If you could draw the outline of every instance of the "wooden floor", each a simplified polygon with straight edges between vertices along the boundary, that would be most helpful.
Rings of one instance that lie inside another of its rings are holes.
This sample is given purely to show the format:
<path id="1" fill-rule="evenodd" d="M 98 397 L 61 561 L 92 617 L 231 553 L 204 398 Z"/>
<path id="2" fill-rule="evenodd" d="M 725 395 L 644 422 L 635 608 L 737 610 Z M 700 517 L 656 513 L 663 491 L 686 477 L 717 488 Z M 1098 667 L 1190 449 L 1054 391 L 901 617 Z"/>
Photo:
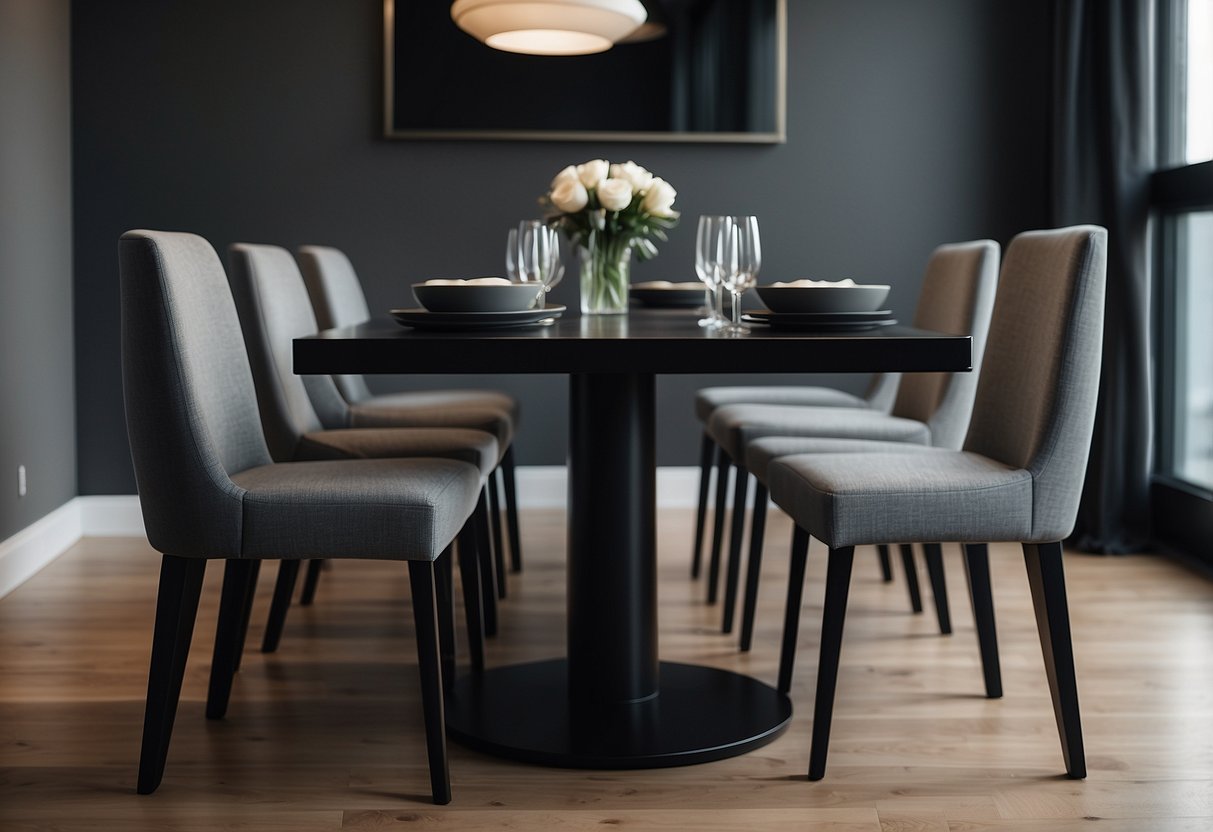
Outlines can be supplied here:
<path id="1" fill-rule="evenodd" d="M 659 771 L 587 772 L 516 765 L 452 746 L 453 804 L 441 808 L 429 804 L 406 572 L 400 565 L 348 561 L 326 571 L 313 608 L 293 608 L 280 652 L 268 657 L 256 652 L 274 570 L 263 576 L 246 654 L 226 721 L 206 722 L 203 711 L 221 568 L 210 567 L 164 784 L 153 797 L 136 796 L 134 786 L 159 558 L 142 540 L 85 539 L 0 604 L 0 830 L 79 830 L 596 829 L 604 826 L 667 830 L 1207 830 L 1213 827 L 1213 585 L 1164 558 L 1066 557 L 1090 775 L 1084 783 L 1065 780 L 1020 551 L 1000 546 L 991 550 L 1006 696 L 997 702 L 984 699 L 977 650 L 958 552 L 947 547 L 955 635 L 938 637 L 932 615 L 910 615 L 903 577 L 883 585 L 872 550 L 858 552 L 827 777 L 813 785 L 805 780 L 823 571 L 823 549 L 812 549 L 791 728 L 782 738 L 755 753 L 718 763 Z M 662 657 L 732 668 L 774 681 L 790 528 L 772 516 L 756 649 L 745 657 L 718 631 L 719 611 L 701 604 L 703 585 L 689 582 L 687 570 L 691 512 L 663 512 L 660 545 Z M 563 644 L 563 517 L 557 512 L 524 513 L 525 572 L 512 578 L 500 636 L 490 644 L 490 664 L 559 655 Z"/>

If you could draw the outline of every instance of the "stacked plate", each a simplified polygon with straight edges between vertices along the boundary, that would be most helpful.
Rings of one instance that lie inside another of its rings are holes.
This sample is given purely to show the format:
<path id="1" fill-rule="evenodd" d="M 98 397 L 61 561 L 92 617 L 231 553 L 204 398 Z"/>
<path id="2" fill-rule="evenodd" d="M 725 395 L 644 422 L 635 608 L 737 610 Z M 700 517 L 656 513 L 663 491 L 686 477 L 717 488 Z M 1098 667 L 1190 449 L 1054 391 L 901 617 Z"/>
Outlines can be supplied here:
<path id="1" fill-rule="evenodd" d="M 470 280 L 436 280 L 413 285 L 413 294 L 421 307 L 393 309 L 388 311 L 396 321 L 411 328 L 440 331 L 463 331 L 523 327 L 549 323 L 563 314 L 565 306 L 544 306 L 544 288 L 538 284 L 516 283 L 500 278 L 478 278 Z"/>
<path id="2" fill-rule="evenodd" d="M 691 308 L 703 306 L 705 286 L 699 282 L 685 282 L 652 281 L 630 285 L 630 297 L 645 306 L 657 308 Z"/>
<path id="3" fill-rule="evenodd" d="M 768 325 L 772 327 L 805 331 L 862 331 L 895 324 L 891 311 L 879 309 L 891 291 L 889 285 L 859 285 L 849 280 L 835 283 L 822 281 L 803 280 L 757 287 L 757 294 L 770 310 L 750 311 L 743 318 L 748 322 Z"/>
<path id="4" fill-rule="evenodd" d="M 767 310 L 753 310 L 743 314 L 743 321 L 753 324 L 763 324 L 774 328 L 813 332 L 863 331 L 891 325 L 898 323 L 889 309 L 869 312 L 824 312 L 780 313 Z"/>

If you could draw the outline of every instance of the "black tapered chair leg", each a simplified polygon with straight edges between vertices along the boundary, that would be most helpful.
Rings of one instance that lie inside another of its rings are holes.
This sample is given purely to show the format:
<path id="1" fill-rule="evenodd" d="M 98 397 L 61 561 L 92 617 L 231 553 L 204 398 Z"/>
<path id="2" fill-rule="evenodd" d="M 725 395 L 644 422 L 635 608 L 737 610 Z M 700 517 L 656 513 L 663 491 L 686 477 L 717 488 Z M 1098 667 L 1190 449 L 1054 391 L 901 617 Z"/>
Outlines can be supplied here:
<path id="1" fill-rule="evenodd" d="M 456 661 L 456 642 L 453 599 L 452 544 L 447 547 L 436 562 L 434 569 L 439 631 L 443 676 L 449 682 L 454 681 Z"/>
<path id="2" fill-rule="evenodd" d="M 880 565 L 882 580 L 887 583 L 893 580 L 891 560 L 888 544 L 881 544 L 876 546 Z"/>
<path id="3" fill-rule="evenodd" d="M 735 484 L 728 557 L 725 580 L 725 591 L 722 626 L 722 632 L 727 634 L 732 632 L 735 614 L 738 587 L 740 574 L 741 554 L 744 532 L 749 473 L 742 465 L 736 465 L 735 470 Z"/>
<path id="4" fill-rule="evenodd" d="M 751 522 L 750 550 L 748 559 L 743 603 L 740 642 L 740 650 L 745 651 L 751 650 L 756 611 L 757 597 L 761 568 L 768 494 L 766 486 L 760 481 L 756 481 L 753 512 Z"/>
<path id="5" fill-rule="evenodd" d="M 716 497 L 713 524 L 713 537 L 708 569 L 707 604 L 713 604 L 717 601 L 723 539 L 727 508 L 727 492 L 730 479 L 731 461 L 723 448 L 718 448 L 716 471 Z"/>
<path id="6" fill-rule="evenodd" d="M 798 634 L 800 613 L 810 537 L 798 524 L 794 529 L 791 552 L 790 572 L 777 686 L 780 692 L 786 694 L 790 691 Z"/>
<path id="7" fill-rule="evenodd" d="M 493 474 L 487 478 L 486 487 L 488 495 L 488 513 L 490 533 L 494 564 L 497 597 L 504 600 L 507 596 L 505 554 L 505 546 L 497 482 Z"/>
<path id="8" fill-rule="evenodd" d="M 238 672 L 240 668 L 254 601 L 257 583 L 261 564 L 260 560 L 251 561 L 252 565 L 248 579 L 248 590 L 245 598 L 245 602 L 240 621 L 240 626 L 234 659 L 233 672 Z"/>
<path id="9" fill-rule="evenodd" d="M 197 610 L 206 563 L 204 559 L 163 555 L 160 575 L 137 786 L 137 793 L 149 794 L 155 791 L 162 780 Z"/>
<path id="10" fill-rule="evenodd" d="M 691 579 L 698 579 L 701 572 L 703 543 L 705 535 L 707 507 L 711 475 L 714 444 L 710 436 L 705 432 L 701 440 L 700 461 L 700 475 L 694 544 L 691 565 Z"/>
<path id="11" fill-rule="evenodd" d="M 475 525 L 475 514 L 465 524 L 457 539 L 457 547 L 471 663 L 473 670 L 478 672 L 484 669 L 484 646 L 485 630 L 484 626 L 481 563 L 477 548 L 477 535 Z"/>
<path id="12" fill-rule="evenodd" d="M 923 608 L 916 564 L 915 562 L 912 544 L 900 544 L 900 553 L 906 577 L 909 596 L 912 610 L 915 614 L 922 613 Z"/>
<path id="13" fill-rule="evenodd" d="M 1067 775 L 1074 780 L 1087 777 L 1067 599 L 1065 588 L 1061 542 L 1034 545 L 1024 544 L 1023 548 L 1041 645 L 1058 728 Z"/>
<path id="14" fill-rule="evenodd" d="M 261 653 L 274 653 L 278 647 L 293 594 L 301 562 L 297 560 L 281 560 L 261 649 Z"/>
<path id="15" fill-rule="evenodd" d="M 964 544 L 963 548 L 966 577 L 973 609 L 987 697 L 999 699 L 1003 694 L 991 585 L 987 544 Z"/>
<path id="16" fill-rule="evenodd" d="M 253 590 L 250 579 L 259 560 L 230 559 L 226 560 L 212 661 L 205 715 L 207 719 L 221 719 L 226 713 L 237 663 L 237 656 L 242 651 L 244 636 L 242 629 L 247 598 Z"/>
<path id="17" fill-rule="evenodd" d="M 840 547 L 829 552 L 816 692 L 808 777 L 812 781 L 820 780 L 824 776 L 840 658 L 840 654 L 853 560 L 854 547 Z"/>
<path id="18" fill-rule="evenodd" d="M 952 632 L 949 606 L 946 589 L 946 581 L 942 555 L 942 546 L 937 543 L 924 543 L 923 547 L 929 580 L 931 584 L 934 602 L 936 609 L 940 633 L 949 636 Z"/>
<path id="19" fill-rule="evenodd" d="M 503 484 L 507 526 L 509 541 L 511 572 L 522 572 L 522 554 L 520 542 L 520 534 L 516 479 L 516 462 L 512 444 L 506 451 L 498 470 Z"/>
<path id="20" fill-rule="evenodd" d="M 313 559 L 308 561 L 308 566 L 305 575 L 304 583 L 299 602 L 301 606 L 308 606 L 313 603 L 320 575 L 324 567 L 324 559 Z"/>
<path id="21" fill-rule="evenodd" d="M 435 583 L 435 563 L 427 561 L 409 561 L 409 571 L 415 626 L 428 760 L 433 802 L 439 805 L 449 804 L 452 799 L 446 741 L 441 653 Z"/>
<path id="22" fill-rule="evenodd" d="M 480 582 L 484 628 L 485 635 L 491 637 L 496 635 L 498 617 L 496 588 L 495 564 L 491 549 L 487 499 L 486 493 L 482 489 L 474 515 L 474 525 L 476 540 L 476 548 L 480 569 Z"/>

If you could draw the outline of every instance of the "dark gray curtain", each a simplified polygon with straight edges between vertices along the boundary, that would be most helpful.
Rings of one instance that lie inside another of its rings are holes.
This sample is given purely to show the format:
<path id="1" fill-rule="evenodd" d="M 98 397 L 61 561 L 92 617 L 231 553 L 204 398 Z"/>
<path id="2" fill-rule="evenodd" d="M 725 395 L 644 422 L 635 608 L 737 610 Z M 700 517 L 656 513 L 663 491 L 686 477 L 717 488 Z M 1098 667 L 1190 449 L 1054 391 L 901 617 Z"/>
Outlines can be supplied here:
<path id="1" fill-rule="evenodd" d="M 1103 365 L 1095 431 L 1077 525 L 1070 542 L 1080 549 L 1107 553 L 1143 550 L 1149 538 L 1149 486 L 1152 434 L 1152 386 L 1150 362 L 1150 281 L 1147 233 L 1149 173 L 1155 168 L 1154 48 L 1155 0 L 1056 0 L 1053 201 L 1054 224 L 1095 223 L 1109 228 L 1109 247 Z"/>

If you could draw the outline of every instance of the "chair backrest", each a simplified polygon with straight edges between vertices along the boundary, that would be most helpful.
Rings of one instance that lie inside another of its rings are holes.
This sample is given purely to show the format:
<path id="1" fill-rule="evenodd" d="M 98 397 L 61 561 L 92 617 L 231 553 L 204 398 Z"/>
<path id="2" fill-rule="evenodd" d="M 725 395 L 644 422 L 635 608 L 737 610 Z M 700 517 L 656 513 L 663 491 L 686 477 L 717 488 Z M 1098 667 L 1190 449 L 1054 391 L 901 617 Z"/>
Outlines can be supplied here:
<path id="1" fill-rule="evenodd" d="M 902 378 L 892 410 L 892 415 L 924 422 L 930 427 L 932 445 L 952 449 L 960 449 L 969 423 L 993 307 L 999 268 L 999 245 L 990 239 L 970 242 L 942 245 L 935 250 L 929 259 L 913 322 L 915 327 L 950 334 L 972 336 L 973 373 L 908 373 Z"/>
<path id="2" fill-rule="evenodd" d="M 320 330 L 357 325 L 370 319 L 370 313 L 360 281 L 348 257 L 337 248 L 309 245 L 298 248 L 297 258 Z M 372 394 L 362 375 L 334 375 L 333 380 L 344 399 L 351 404 L 370 399 Z"/>
<path id="3" fill-rule="evenodd" d="M 233 301 L 220 259 L 207 241 L 193 234 L 136 230 L 123 234 L 119 247 L 121 293 L 123 386 L 129 442 L 148 539 L 158 551 L 184 556 L 231 557 L 241 553 L 243 491 L 231 481 L 230 475 L 271 462 L 260 423 L 253 381 Z"/>
<path id="4" fill-rule="evenodd" d="M 316 334 L 318 328 L 303 280 L 294 259 L 286 249 L 276 246 L 237 243 L 230 250 L 232 292 L 238 310 L 254 378 L 264 431 L 270 452 L 276 461 L 289 461 L 294 457 L 301 435 L 322 429 L 347 427 L 349 422 L 348 406 L 329 376 L 299 376 L 293 372 L 293 338 Z"/>
<path id="5" fill-rule="evenodd" d="M 1012 239 L 1005 258 L 973 415 L 964 449 L 1031 472 L 1033 479 L 1033 541 L 1064 540 L 1074 528 L 1094 425 L 1100 373 L 1106 269 L 1107 231 L 1101 227 L 1086 225 L 1047 231 L 1026 232 Z"/>
<path id="6" fill-rule="evenodd" d="M 891 411 L 899 386 L 901 377 L 901 373 L 879 373 L 872 376 L 863 396 L 868 406 L 875 410 L 887 413 Z"/>

